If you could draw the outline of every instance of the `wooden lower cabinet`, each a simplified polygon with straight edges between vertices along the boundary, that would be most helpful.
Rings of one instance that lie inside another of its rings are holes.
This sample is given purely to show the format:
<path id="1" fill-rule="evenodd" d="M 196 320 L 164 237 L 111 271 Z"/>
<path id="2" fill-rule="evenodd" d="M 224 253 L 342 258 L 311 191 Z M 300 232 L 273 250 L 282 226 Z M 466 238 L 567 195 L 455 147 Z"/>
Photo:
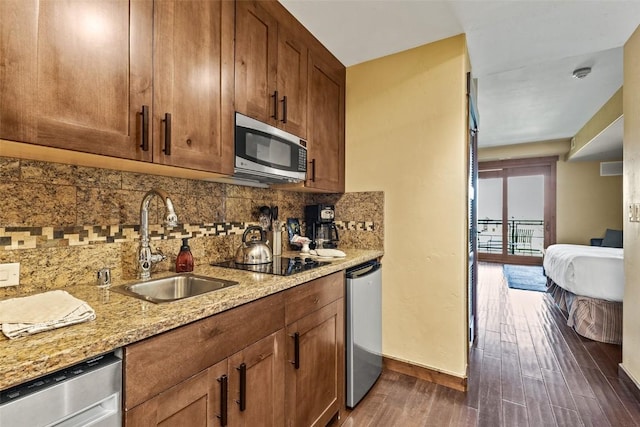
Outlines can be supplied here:
<path id="1" fill-rule="evenodd" d="M 124 425 L 132 427 L 173 426 L 256 426 L 291 427 L 324 426 L 344 410 L 344 272 L 338 272 L 164 333 L 126 347 L 124 351 Z"/>
<path id="2" fill-rule="evenodd" d="M 220 390 L 216 380 L 226 374 L 228 364 L 224 361 L 200 373 L 126 412 L 124 426 L 148 427 L 157 426 L 169 427 L 198 426 L 207 427 L 220 425 L 220 405 L 215 404 L 220 401 Z"/>
<path id="3" fill-rule="evenodd" d="M 292 336 L 288 349 L 288 359 L 292 362 L 287 366 L 286 375 L 287 426 L 313 426 L 324 427 L 339 411 L 344 402 L 344 384 L 343 299 L 340 299 L 308 315 L 287 327 L 287 335 Z"/>
<path id="4" fill-rule="evenodd" d="M 283 340 L 285 331 L 281 330 L 251 345 L 239 352 L 130 410 L 125 412 L 125 426 L 140 427 L 169 427 L 258 426 L 282 426 L 284 422 Z"/>
<path id="5" fill-rule="evenodd" d="M 324 426 L 332 419 L 344 411 L 345 375 L 344 331 L 344 272 L 338 272 L 291 289 L 285 294 L 285 315 L 287 338 L 287 358 L 289 362 L 286 367 L 286 419 L 288 427 Z"/>
<path id="6" fill-rule="evenodd" d="M 278 427 L 284 424 L 284 354 L 283 350 L 284 338 L 284 331 L 282 330 L 250 346 L 230 357 L 228 362 L 229 388 L 229 408 L 228 425 L 248 427 L 259 426 L 269 426 Z"/>

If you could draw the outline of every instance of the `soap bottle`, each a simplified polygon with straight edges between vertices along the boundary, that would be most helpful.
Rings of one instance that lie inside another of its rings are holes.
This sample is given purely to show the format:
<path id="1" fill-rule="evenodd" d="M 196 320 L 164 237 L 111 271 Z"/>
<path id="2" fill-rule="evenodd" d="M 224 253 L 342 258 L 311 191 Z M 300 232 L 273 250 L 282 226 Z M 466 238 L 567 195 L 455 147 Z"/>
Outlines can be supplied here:
<path id="1" fill-rule="evenodd" d="M 182 238 L 182 245 L 179 253 L 176 258 L 176 272 L 189 272 L 193 271 L 194 264 L 193 257 L 188 244 L 188 238 Z"/>

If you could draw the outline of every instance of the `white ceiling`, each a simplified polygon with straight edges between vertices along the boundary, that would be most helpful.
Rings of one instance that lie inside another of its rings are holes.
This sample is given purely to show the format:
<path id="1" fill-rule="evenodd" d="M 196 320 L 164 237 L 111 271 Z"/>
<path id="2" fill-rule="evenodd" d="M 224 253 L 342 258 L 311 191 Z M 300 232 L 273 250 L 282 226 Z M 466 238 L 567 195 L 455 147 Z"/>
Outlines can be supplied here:
<path id="1" fill-rule="evenodd" d="M 340 60 L 349 66 L 462 33 L 466 34 L 473 76 L 478 79 L 478 107 L 480 115 L 479 144 L 485 147 L 566 138 L 571 138 L 622 85 L 622 46 L 640 23 L 640 0 L 565 0 L 543 1 L 521 0 L 498 1 L 414 0 L 279 0 L 282 4 Z M 589 65 L 594 71 L 583 80 L 572 78 L 572 70 Z"/>

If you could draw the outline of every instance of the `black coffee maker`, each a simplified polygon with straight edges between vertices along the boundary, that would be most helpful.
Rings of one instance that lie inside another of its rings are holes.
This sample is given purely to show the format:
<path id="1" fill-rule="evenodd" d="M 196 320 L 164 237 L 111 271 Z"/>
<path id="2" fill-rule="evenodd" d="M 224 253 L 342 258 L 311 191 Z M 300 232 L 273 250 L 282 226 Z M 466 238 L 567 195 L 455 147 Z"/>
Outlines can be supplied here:
<path id="1" fill-rule="evenodd" d="M 311 240 L 310 246 L 312 249 L 319 248 L 337 248 L 339 239 L 338 231 L 334 221 L 335 217 L 335 210 L 334 205 L 320 204 L 308 205 L 305 208 L 306 234 Z"/>

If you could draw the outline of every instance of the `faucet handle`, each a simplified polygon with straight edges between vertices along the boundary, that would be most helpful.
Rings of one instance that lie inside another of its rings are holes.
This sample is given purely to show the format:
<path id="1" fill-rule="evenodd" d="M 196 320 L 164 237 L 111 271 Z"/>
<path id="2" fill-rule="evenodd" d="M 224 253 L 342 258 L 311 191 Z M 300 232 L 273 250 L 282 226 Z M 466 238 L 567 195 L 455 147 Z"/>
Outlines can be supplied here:
<path id="1" fill-rule="evenodd" d="M 163 253 L 159 248 L 156 253 L 152 253 L 150 259 L 151 257 L 150 261 L 153 263 L 157 263 L 163 261 L 167 259 L 167 256 L 163 254 Z"/>

